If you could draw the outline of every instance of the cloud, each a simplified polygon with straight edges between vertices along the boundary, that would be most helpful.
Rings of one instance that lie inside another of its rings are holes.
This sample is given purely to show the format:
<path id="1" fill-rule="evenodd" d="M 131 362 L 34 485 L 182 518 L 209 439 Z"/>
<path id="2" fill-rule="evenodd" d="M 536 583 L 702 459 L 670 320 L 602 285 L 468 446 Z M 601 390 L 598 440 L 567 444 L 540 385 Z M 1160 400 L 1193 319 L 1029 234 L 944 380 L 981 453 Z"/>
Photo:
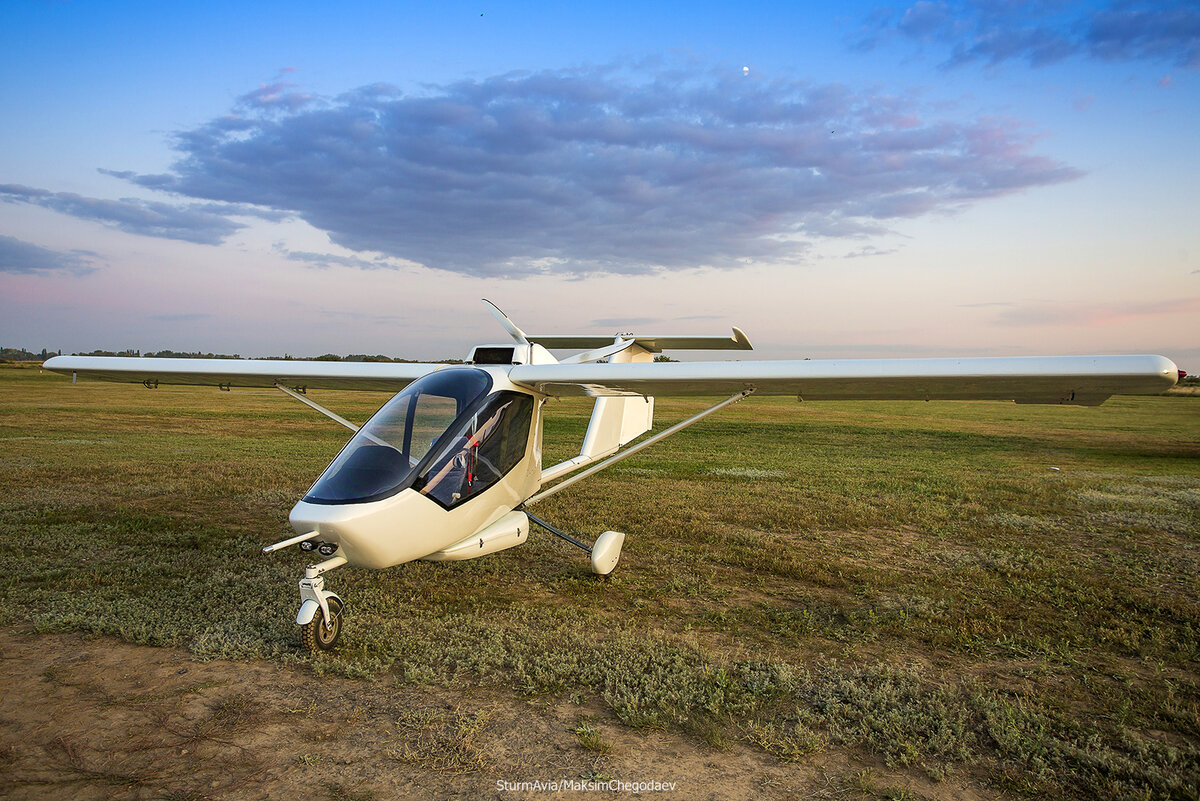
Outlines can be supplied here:
<path id="1" fill-rule="evenodd" d="M 329 269 L 335 266 L 347 266 L 362 269 L 377 269 L 386 265 L 379 262 L 355 257 L 348 257 L 310 252 L 287 252 L 288 260 L 298 261 L 320 269 Z"/>
<path id="2" fill-rule="evenodd" d="M 79 274 L 84 274 L 95 270 L 93 261 L 99 257 L 91 251 L 75 250 L 64 252 L 47 249 L 9 236 L 0 235 L 0 273 L 14 273 L 29 274 L 53 272 L 65 272 Z"/>
<path id="3" fill-rule="evenodd" d="M 218 244 L 231 234 L 244 226 L 229 219 L 227 215 L 238 210 L 214 204 L 194 204 L 186 206 L 170 203 L 125 198 L 116 200 L 85 197 L 74 193 L 55 192 L 25 186 L 8 184 L 0 186 L 0 200 L 29 203 L 82 219 L 91 220 L 131 233 L 213 245 Z"/>
<path id="4" fill-rule="evenodd" d="M 1048 304 L 1015 308 L 1000 313 L 996 320 L 1001 324 L 1015 326 L 1054 326 L 1059 325 L 1097 327 L 1106 327 L 1145 318 L 1179 314 L 1194 314 L 1200 311 L 1200 297 L 1140 303 L 1082 304 L 1078 305 Z"/>
<path id="5" fill-rule="evenodd" d="M 921 0 L 900 11 L 882 8 L 873 11 L 849 41 L 856 50 L 869 50 L 896 39 L 905 39 L 925 45 L 949 48 L 949 54 L 942 66 L 955 67 L 978 61 L 991 66 L 1017 59 L 1037 68 L 1075 56 L 1107 61 L 1148 61 L 1200 69 L 1200 7 L 1192 0 L 1110 0 L 1098 8 L 1052 0 Z"/>
<path id="6" fill-rule="evenodd" d="M 300 262 L 312 267 L 320 269 L 329 269 L 336 266 L 341 266 L 367 270 L 374 269 L 389 269 L 397 267 L 392 261 L 383 257 L 378 257 L 370 259 L 302 251 L 289 251 L 278 244 L 275 249 L 284 255 L 287 259 Z"/>
<path id="7" fill-rule="evenodd" d="M 262 110 L 279 110 L 293 112 L 315 101 L 315 96 L 307 93 L 293 91 L 296 85 L 288 82 L 277 81 L 269 84 L 261 84 L 257 89 L 238 98 L 238 106 L 249 109 Z"/>
<path id="8" fill-rule="evenodd" d="M 615 67 L 517 73 L 426 88 L 421 94 L 405 94 L 385 84 L 363 87 L 331 99 L 307 97 L 304 103 L 275 102 L 275 89 L 245 96 L 233 113 L 176 135 L 179 158 L 167 174 L 131 177 L 140 185 L 188 198 L 292 213 L 328 234 L 336 245 L 474 276 L 623 273 L 800 261 L 816 237 L 854 237 L 886 231 L 898 220 L 951 211 L 980 200 L 1075 178 L 1080 172 L 1031 152 L 1035 137 L 1015 121 L 995 118 L 958 122 L 926 117 L 926 109 L 913 99 L 830 85 L 641 66 L 635 78 Z M 322 257 L 311 263 L 349 263 Z M 360 266 L 384 266 L 375 258 Z"/>
<path id="9" fill-rule="evenodd" d="M 868 245 L 847 253 L 842 257 L 848 259 L 888 255 L 899 252 L 900 247 L 882 248 Z"/>
<path id="10" fill-rule="evenodd" d="M 1085 45 L 1093 56 L 1107 60 L 1148 60 L 1168 62 L 1189 69 L 1200 69 L 1200 7 L 1194 1 L 1170 2 L 1132 2 L 1117 0 L 1104 9 L 1090 14 L 1084 39 Z"/>

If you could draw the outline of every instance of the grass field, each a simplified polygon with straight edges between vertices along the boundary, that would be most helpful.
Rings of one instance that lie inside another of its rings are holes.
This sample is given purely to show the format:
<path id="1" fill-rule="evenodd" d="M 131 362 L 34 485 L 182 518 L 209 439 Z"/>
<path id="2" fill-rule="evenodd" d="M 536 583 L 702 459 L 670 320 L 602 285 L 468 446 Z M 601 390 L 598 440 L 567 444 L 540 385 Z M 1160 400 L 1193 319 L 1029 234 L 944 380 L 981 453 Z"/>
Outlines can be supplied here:
<path id="1" fill-rule="evenodd" d="M 628 532 L 622 563 L 608 580 L 590 576 L 583 554 L 548 536 L 476 562 L 413 564 L 387 571 L 338 570 L 327 581 L 349 603 L 342 649 L 311 662 L 312 669 L 389 682 L 498 685 L 519 692 L 601 702 L 629 726 L 680 729 L 712 744 L 744 739 L 786 761 L 856 749 L 929 777 L 966 776 L 1015 796 L 1062 798 L 1197 798 L 1200 762 L 1200 396 L 1113 399 L 1100 408 L 1035 407 L 996 403 L 801 403 L 754 397 L 541 504 L 536 512 L 567 530 L 591 537 L 608 528 Z M 31 367 L 0 367 L 0 589 L 10 621 L 49 631 L 83 630 L 150 644 L 187 646 L 196 656 L 305 662 L 293 624 L 304 557 L 296 550 L 265 557 L 258 548 L 287 534 L 287 512 L 346 439 L 345 430 L 278 393 L 79 383 Z M 545 450 L 547 465 L 577 450 L 590 405 L 566 401 L 552 407 Z M 369 393 L 313 393 L 315 399 L 360 422 L 387 398 Z M 708 404 L 659 399 L 658 430 Z"/>

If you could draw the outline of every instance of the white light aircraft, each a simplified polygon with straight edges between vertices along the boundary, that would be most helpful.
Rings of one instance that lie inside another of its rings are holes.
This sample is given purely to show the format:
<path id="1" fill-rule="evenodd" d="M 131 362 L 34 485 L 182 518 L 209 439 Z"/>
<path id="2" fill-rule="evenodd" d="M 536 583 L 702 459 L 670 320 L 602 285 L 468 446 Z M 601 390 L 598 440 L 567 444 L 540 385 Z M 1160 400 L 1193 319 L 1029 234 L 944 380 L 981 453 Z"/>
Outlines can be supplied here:
<path id="1" fill-rule="evenodd" d="M 417 560 L 463 560 L 486 555 L 525 543 L 533 522 L 590 553 L 591 571 L 606 576 L 616 567 L 626 535 L 606 530 L 591 546 L 557 529 L 528 511 L 536 502 L 750 395 L 790 395 L 802 400 L 975 399 L 1096 406 L 1113 394 L 1159 394 L 1177 383 L 1180 371 L 1169 359 L 1155 355 L 934 359 L 654 362 L 653 355 L 667 349 L 751 350 L 747 337 L 735 327 L 732 337 L 526 335 L 490 302 L 484 301 L 511 337 L 511 342 L 475 346 L 464 365 L 266 360 L 190 359 L 58 356 L 47 361 L 44 367 L 63 374 L 147 385 L 176 384 L 277 388 L 356 432 L 289 514 L 295 536 L 263 548 L 268 553 L 294 545 L 325 558 L 308 566 L 299 584 L 301 604 L 296 620 L 309 651 L 332 649 L 342 630 L 344 601 L 324 586 L 324 574 L 343 565 L 382 569 Z M 543 406 L 562 395 L 595 397 L 593 412 L 578 455 L 557 465 L 542 467 Z M 397 391 L 361 428 L 305 397 L 307 388 Z M 652 427 L 654 396 L 712 396 L 729 395 L 714 406 L 626 449 L 622 449 Z M 584 350 L 560 362 L 549 350 Z"/>

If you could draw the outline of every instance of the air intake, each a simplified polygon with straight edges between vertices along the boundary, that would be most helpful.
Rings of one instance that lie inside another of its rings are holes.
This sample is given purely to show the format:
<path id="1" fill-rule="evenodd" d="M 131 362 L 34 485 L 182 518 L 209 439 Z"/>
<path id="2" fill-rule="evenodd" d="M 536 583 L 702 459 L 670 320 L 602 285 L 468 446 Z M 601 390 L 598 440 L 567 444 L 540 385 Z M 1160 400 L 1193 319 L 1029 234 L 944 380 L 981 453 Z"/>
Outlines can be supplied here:
<path id="1" fill-rule="evenodd" d="M 471 363 L 478 365 L 511 365 L 519 362 L 514 357 L 514 347 L 508 346 L 479 346 L 474 349 L 471 356 Z"/>

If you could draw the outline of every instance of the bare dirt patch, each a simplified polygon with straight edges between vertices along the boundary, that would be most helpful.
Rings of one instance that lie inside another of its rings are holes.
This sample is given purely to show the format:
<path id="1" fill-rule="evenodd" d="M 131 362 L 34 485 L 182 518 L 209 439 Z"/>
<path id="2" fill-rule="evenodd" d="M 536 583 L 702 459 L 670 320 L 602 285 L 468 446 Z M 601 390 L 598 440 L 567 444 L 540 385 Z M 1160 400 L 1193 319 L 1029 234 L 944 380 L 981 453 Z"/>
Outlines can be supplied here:
<path id="1" fill-rule="evenodd" d="M 629 729 L 601 709 L 543 697 L 531 699 L 490 690 L 433 688 L 315 676 L 310 670 L 261 662 L 195 661 L 182 649 L 148 647 L 75 634 L 43 635 L 8 627 L 0 636 L 0 796 L 9 799 L 277 799 L 507 798 L 593 798 L 598 790 L 507 789 L 501 783 L 578 781 L 674 784 L 675 789 L 641 795 L 692 799 L 827 798 L 997 798 L 1001 796 L 953 779 L 934 784 L 914 775 L 896 773 L 860 754 L 826 752 L 806 762 L 785 764 L 741 742 L 717 748 L 674 734 Z M 628 785 L 616 795 L 636 795 Z"/>

